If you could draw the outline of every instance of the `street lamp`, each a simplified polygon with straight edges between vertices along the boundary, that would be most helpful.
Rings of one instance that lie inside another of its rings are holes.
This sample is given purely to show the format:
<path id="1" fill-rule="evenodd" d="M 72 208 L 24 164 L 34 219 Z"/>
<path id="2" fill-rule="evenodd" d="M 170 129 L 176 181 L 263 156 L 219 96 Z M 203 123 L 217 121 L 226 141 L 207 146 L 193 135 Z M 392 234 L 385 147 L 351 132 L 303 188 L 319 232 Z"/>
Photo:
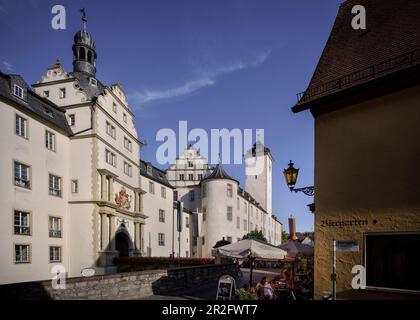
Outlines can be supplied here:
<path id="1" fill-rule="evenodd" d="M 298 177 L 299 169 L 294 168 L 294 164 L 290 159 L 289 166 L 289 167 L 283 171 L 286 181 L 287 184 L 290 189 L 290 191 L 298 192 L 300 191 L 309 196 L 313 196 L 314 194 L 314 188 L 313 186 L 300 188 L 294 188 L 295 185 Z"/>

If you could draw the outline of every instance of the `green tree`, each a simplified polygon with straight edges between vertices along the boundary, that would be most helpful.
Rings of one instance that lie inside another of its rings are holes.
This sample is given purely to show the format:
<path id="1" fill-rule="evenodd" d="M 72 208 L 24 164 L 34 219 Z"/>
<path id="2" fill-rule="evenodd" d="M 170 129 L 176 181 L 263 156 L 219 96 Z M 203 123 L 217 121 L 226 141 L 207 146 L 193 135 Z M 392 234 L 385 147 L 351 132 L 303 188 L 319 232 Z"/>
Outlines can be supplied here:
<path id="1" fill-rule="evenodd" d="M 267 239 L 266 239 L 261 230 L 260 231 L 254 230 L 248 233 L 249 234 L 244 235 L 242 239 L 244 240 L 247 239 L 257 239 L 267 243 Z"/>
<path id="2" fill-rule="evenodd" d="M 290 236 L 287 232 L 283 231 L 282 232 L 282 243 L 285 243 L 289 241 L 290 237 Z"/>

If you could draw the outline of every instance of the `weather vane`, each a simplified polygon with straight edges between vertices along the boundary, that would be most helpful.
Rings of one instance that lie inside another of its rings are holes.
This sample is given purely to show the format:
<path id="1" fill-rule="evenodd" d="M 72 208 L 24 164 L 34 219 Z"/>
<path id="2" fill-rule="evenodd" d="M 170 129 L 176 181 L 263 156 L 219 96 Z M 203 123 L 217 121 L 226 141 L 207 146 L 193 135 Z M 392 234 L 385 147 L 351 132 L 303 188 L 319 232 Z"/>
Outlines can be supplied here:
<path id="1" fill-rule="evenodd" d="M 85 8 L 81 8 L 83 9 L 80 9 L 80 11 L 83 15 L 82 14 L 83 27 L 84 31 L 86 31 L 86 27 L 87 21 L 86 12 Z"/>

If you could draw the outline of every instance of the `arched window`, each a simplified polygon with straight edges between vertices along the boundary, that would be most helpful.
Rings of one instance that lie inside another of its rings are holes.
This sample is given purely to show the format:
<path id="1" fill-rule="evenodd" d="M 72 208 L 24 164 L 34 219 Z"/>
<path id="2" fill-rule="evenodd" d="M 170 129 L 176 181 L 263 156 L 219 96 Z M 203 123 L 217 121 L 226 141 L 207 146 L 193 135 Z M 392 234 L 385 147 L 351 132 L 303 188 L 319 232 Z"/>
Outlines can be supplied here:
<path id="1" fill-rule="evenodd" d="M 88 60 L 87 58 L 88 62 L 92 63 L 93 62 L 92 57 L 92 51 L 88 50 Z"/>
<path id="2" fill-rule="evenodd" d="M 79 60 L 84 60 L 86 59 L 85 50 L 84 48 L 80 48 L 79 51 Z"/>

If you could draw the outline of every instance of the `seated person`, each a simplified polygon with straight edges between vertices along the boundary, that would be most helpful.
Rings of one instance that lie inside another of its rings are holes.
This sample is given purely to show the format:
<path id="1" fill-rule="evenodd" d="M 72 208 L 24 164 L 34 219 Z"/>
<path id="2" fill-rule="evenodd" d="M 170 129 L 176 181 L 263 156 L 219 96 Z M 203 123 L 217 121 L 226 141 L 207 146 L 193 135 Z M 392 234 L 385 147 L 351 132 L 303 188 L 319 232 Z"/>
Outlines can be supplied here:
<path id="1" fill-rule="evenodd" d="M 269 281 L 267 279 L 266 281 L 262 288 L 263 288 L 263 297 L 267 300 L 273 300 L 275 298 L 275 294 L 274 290 L 271 285 Z"/>
<path id="2" fill-rule="evenodd" d="M 263 295 L 263 287 L 266 281 L 266 277 L 264 277 L 257 283 L 256 288 L 256 289 L 258 297 L 262 297 Z"/>

